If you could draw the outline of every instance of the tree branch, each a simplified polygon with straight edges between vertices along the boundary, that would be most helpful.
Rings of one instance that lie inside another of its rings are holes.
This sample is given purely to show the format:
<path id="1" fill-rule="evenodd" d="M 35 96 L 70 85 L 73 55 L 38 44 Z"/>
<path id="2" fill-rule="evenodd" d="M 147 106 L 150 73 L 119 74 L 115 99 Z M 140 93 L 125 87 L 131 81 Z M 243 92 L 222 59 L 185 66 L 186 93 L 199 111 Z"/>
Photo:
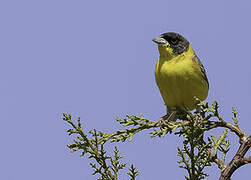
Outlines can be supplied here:
<path id="1" fill-rule="evenodd" d="M 251 156 L 250 156 L 246 158 L 243 158 L 242 162 L 243 160 L 243 165 L 250 163 L 251 163 Z"/>
<path id="2" fill-rule="evenodd" d="M 199 146 L 206 154 L 207 161 L 203 161 L 198 163 L 204 163 L 204 166 L 200 166 L 198 167 L 210 166 L 210 161 L 216 164 L 221 171 L 220 180 L 229 180 L 234 172 L 240 167 L 251 162 L 251 156 L 245 158 L 244 157 L 251 146 L 251 135 L 247 137 L 247 135 L 239 128 L 237 119 L 236 118 L 236 113 L 234 110 L 234 124 L 227 123 L 218 113 L 218 106 L 216 102 L 210 108 L 206 103 L 204 106 L 204 110 L 198 113 L 192 114 L 191 112 L 187 112 L 187 114 L 181 115 L 180 121 L 168 121 L 163 118 L 155 122 L 144 118 L 141 114 L 139 117 L 132 115 L 128 115 L 123 120 L 118 118 L 117 121 L 122 125 L 128 128 L 111 133 L 106 133 L 99 131 L 97 134 L 95 129 L 89 132 L 95 139 L 88 139 L 86 134 L 82 130 L 80 119 L 78 119 L 78 124 L 76 125 L 72 122 L 71 117 L 65 114 L 63 119 L 72 125 L 74 129 L 68 129 L 69 135 L 74 134 L 79 134 L 78 140 L 83 141 L 83 143 L 74 140 L 75 143 L 67 146 L 75 151 L 80 149 L 84 150 L 82 154 L 87 153 L 91 153 L 90 157 L 95 159 L 105 171 L 104 173 L 109 179 L 116 180 L 116 176 L 109 169 L 105 162 L 105 157 L 101 156 L 106 152 L 101 149 L 99 153 L 99 145 L 103 145 L 107 141 L 115 142 L 124 141 L 128 139 L 130 141 L 135 134 L 146 129 L 153 129 L 152 137 L 158 136 L 160 137 L 164 136 L 168 133 L 174 132 L 180 136 L 181 135 L 192 138 L 191 149 L 193 149 L 193 138 L 202 135 L 202 142 L 204 132 L 220 127 L 228 129 L 236 134 L 239 138 L 239 146 L 238 150 L 232 159 L 228 164 L 225 164 L 225 156 L 228 151 L 229 141 L 225 141 L 226 134 L 221 135 L 218 140 L 214 136 L 213 141 L 213 146 L 210 146 L 212 142 L 210 138 L 208 143 L 204 142 L 203 146 Z M 192 124 L 198 129 L 190 137 L 188 132 L 194 130 L 187 128 L 193 119 Z M 217 151 L 221 151 L 223 153 L 222 160 L 217 157 Z M 94 165 L 95 173 L 100 173 L 103 177 L 103 172 L 99 172 L 100 170 Z M 185 152 L 181 152 L 181 157 L 186 156 Z M 217 118 L 211 122 L 209 119 L 212 118 Z M 189 162 L 185 160 L 179 162 L 188 163 Z M 194 162 L 192 159 L 192 166 L 194 170 Z M 190 169 L 184 166 L 179 166 L 185 169 Z M 190 158 L 194 159 L 193 152 Z M 177 127 L 181 129 L 180 131 L 176 131 Z M 214 148 L 214 152 L 211 152 L 211 148 Z M 204 172 L 203 177 L 208 176 Z M 198 156 L 202 156 L 204 154 L 198 154 Z M 160 130 L 156 130 L 155 128 L 160 128 Z M 195 172 L 191 173 L 195 175 Z M 128 127 L 133 126 L 135 127 Z"/>
<path id="3" fill-rule="evenodd" d="M 211 161 L 217 164 L 218 168 L 222 170 L 222 169 L 226 168 L 226 166 L 221 160 L 217 158 L 217 154 L 213 154 L 210 150 L 211 149 L 207 149 L 207 153 L 208 153 L 211 159 Z"/>
<path id="4" fill-rule="evenodd" d="M 241 143 L 237 152 L 229 164 L 223 170 L 220 177 L 220 180 L 229 180 L 234 172 L 236 170 L 240 167 L 248 163 L 251 163 L 251 156 L 247 157 L 249 158 L 244 158 L 245 155 L 251 146 L 251 135 L 242 143 Z"/>
<path id="5" fill-rule="evenodd" d="M 224 162 L 217 158 L 217 154 L 212 153 L 209 148 L 207 151 L 211 158 L 211 161 L 217 164 L 218 168 L 221 169 L 222 173 L 220 179 L 221 180 L 229 180 L 234 171 L 238 169 L 240 167 L 248 163 L 251 163 L 251 156 L 247 158 L 244 158 L 244 156 L 251 146 L 251 134 L 247 139 L 247 135 L 237 126 L 239 125 L 233 125 L 229 123 L 228 123 L 222 119 L 219 119 L 219 121 L 202 120 L 198 119 L 198 121 L 201 121 L 203 125 L 204 124 L 207 131 L 216 128 L 221 127 L 226 128 L 235 133 L 239 138 L 240 147 L 230 163 L 226 165 L 225 166 Z M 149 121 L 149 123 L 142 125 L 137 126 L 139 127 L 130 128 L 120 131 L 118 131 L 109 135 L 109 139 L 115 136 L 131 132 L 135 132 L 136 131 L 138 132 L 142 130 L 147 129 L 162 127 L 170 127 L 175 125 L 176 126 L 180 127 L 185 126 L 189 124 L 189 121 L 185 120 L 182 121 L 168 122 L 162 119 L 159 120 L 155 122 L 151 121 Z"/>
<path id="6" fill-rule="evenodd" d="M 213 129 L 219 127 L 223 127 L 227 128 L 231 131 L 235 133 L 239 138 L 239 143 L 240 143 L 244 142 L 247 138 L 246 134 L 241 130 L 238 126 L 234 125 L 231 124 L 226 122 L 227 121 L 205 121 L 206 124 L 208 124 L 208 130 Z"/>

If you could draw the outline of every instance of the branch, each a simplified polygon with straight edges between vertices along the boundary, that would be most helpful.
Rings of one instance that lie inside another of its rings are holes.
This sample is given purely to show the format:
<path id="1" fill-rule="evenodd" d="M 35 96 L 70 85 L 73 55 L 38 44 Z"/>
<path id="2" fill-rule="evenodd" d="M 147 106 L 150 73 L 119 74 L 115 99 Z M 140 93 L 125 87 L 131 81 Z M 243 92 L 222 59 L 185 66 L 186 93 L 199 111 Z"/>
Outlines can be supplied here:
<path id="1" fill-rule="evenodd" d="M 133 117 L 133 118 L 137 118 L 136 120 L 133 120 L 133 125 L 131 121 L 128 123 L 129 125 L 126 124 L 127 121 L 120 122 L 122 125 L 123 123 L 125 127 L 126 126 L 132 125 L 137 126 L 137 127 L 128 128 L 120 131 L 117 131 L 113 133 L 106 133 L 100 140 L 100 142 L 106 143 L 105 142 L 111 139 L 112 142 L 117 141 L 125 141 L 127 138 L 132 139 L 132 136 L 137 133 L 143 130 L 157 128 L 167 128 L 167 131 L 173 129 L 175 126 L 175 128 L 183 126 L 188 124 L 190 122 L 188 121 L 183 121 L 171 122 L 167 122 L 161 118 L 157 121 L 156 122 L 145 119 L 143 120 L 146 120 L 146 123 L 143 123 L 137 122 L 141 119 L 134 116 Z M 131 117 L 129 116 L 128 116 L 129 120 Z"/>
<path id="2" fill-rule="evenodd" d="M 72 125 L 73 129 L 68 130 L 69 135 L 77 134 L 77 140 L 74 139 L 74 143 L 67 146 L 74 151 L 83 150 L 82 155 L 89 153 L 92 155 L 88 158 L 93 158 L 98 162 L 101 167 L 96 167 L 95 164 L 92 165 L 95 170 L 94 174 L 99 173 L 102 177 L 114 180 L 117 180 L 117 170 L 122 166 L 117 166 L 116 161 L 110 163 L 114 166 L 106 165 L 106 160 L 109 156 L 104 156 L 105 152 L 103 146 L 107 141 L 116 142 L 122 141 L 123 142 L 128 139 L 131 141 L 133 136 L 137 133 L 147 129 L 153 129 L 151 138 L 157 136 L 162 137 L 169 133 L 175 132 L 174 134 L 185 137 L 187 139 L 183 142 L 185 150 L 178 150 L 182 159 L 179 163 L 188 163 L 192 159 L 192 165 L 193 173 L 205 178 L 207 175 L 202 171 L 204 167 L 212 165 L 209 163 L 211 162 L 215 163 L 221 171 L 221 175 L 220 180 L 229 180 L 234 171 L 240 167 L 251 162 L 251 156 L 244 158 L 245 155 L 251 146 L 251 135 L 247 137 L 247 135 L 239 128 L 235 109 L 233 109 L 233 117 L 234 123 L 232 124 L 228 123 L 219 115 L 218 110 L 219 107 L 217 102 L 215 101 L 210 108 L 207 103 L 201 103 L 202 109 L 201 111 L 194 114 L 191 112 L 180 112 L 177 116 L 181 120 L 175 121 L 167 121 L 164 117 L 155 122 L 144 118 L 141 114 L 139 117 L 132 115 L 128 115 L 123 119 L 116 118 L 117 121 L 126 128 L 122 130 L 111 133 L 105 133 L 101 131 L 88 131 L 95 138 L 89 139 L 83 130 L 79 119 L 76 125 L 71 121 L 71 116 L 64 114 L 63 119 Z M 203 137 L 204 132 L 220 127 L 228 129 L 236 134 L 239 138 L 239 148 L 229 164 L 225 164 L 225 156 L 228 151 L 229 141 L 225 141 L 226 133 L 225 133 L 217 139 L 214 137 L 210 138 L 208 143 L 204 142 Z M 217 158 L 217 150 L 223 153 L 222 158 Z M 192 149 L 197 148 L 196 151 L 191 152 L 187 146 L 189 142 Z M 132 180 L 134 180 L 137 175 L 136 170 L 132 177 L 130 174 Z M 190 166 L 183 166 L 179 166 L 190 171 Z M 217 118 L 211 122 L 210 118 Z M 213 147 L 214 152 L 210 151 Z M 115 172 L 110 171 L 109 168 Z M 180 129 L 177 132 L 176 129 Z M 197 169 L 195 167 L 195 161 L 196 165 Z"/>
<path id="3" fill-rule="evenodd" d="M 217 154 L 213 154 L 210 150 L 211 149 L 207 149 L 207 153 L 208 153 L 211 159 L 211 161 L 217 164 L 218 168 L 222 170 L 222 169 L 226 168 L 226 166 L 223 161 L 222 162 L 219 158 L 218 160 Z"/>
<path id="4" fill-rule="evenodd" d="M 238 126 L 234 125 L 231 124 L 226 122 L 227 121 L 205 121 L 206 124 L 208 124 L 208 130 L 213 129 L 219 127 L 223 127 L 227 128 L 231 131 L 235 133 L 239 138 L 239 142 L 241 143 L 245 141 L 247 138 L 246 134 L 241 130 Z"/>
<path id="5" fill-rule="evenodd" d="M 220 178 L 220 180 L 229 180 L 234 172 L 236 170 L 240 167 L 248 163 L 251 163 L 251 156 L 247 157 L 249 158 L 244 158 L 245 155 L 251 146 L 251 135 L 242 143 L 241 143 L 237 152 L 231 161 L 227 166 L 222 172 Z"/>
<path id="6" fill-rule="evenodd" d="M 250 163 L 251 163 L 251 156 L 250 156 L 246 158 L 243 158 L 242 163 L 243 161 L 243 165 Z"/>

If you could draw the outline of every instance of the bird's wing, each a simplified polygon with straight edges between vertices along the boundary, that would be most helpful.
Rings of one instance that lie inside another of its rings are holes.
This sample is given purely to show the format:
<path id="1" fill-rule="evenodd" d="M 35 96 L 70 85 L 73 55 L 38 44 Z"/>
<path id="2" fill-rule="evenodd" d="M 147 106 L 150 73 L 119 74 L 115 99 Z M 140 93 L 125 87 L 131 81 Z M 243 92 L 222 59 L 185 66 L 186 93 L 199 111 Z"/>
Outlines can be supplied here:
<path id="1" fill-rule="evenodd" d="M 202 74 L 202 76 L 206 81 L 208 85 L 209 88 L 209 83 L 208 78 L 207 78 L 205 69 L 203 65 L 197 55 L 194 55 L 193 60 L 197 62 L 200 66 Z"/>

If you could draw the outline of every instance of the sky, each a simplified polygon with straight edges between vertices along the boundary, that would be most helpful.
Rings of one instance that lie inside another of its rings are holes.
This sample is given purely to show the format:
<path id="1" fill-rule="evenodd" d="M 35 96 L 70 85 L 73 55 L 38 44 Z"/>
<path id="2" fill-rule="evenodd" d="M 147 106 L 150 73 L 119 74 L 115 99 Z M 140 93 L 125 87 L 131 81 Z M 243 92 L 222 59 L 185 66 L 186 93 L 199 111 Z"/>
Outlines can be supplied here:
<path id="1" fill-rule="evenodd" d="M 116 116 L 123 118 L 127 114 L 138 115 L 142 113 L 145 118 L 155 121 L 165 114 L 165 107 L 155 82 L 154 75 L 154 70 L 158 55 L 158 49 L 151 39 L 162 33 L 173 31 L 180 33 L 186 37 L 205 66 L 210 84 L 210 89 L 207 101 L 217 100 L 220 106 L 220 111 L 226 121 L 231 122 L 231 116 L 232 106 L 237 109 L 240 127 L 247 133 L 251 132 L 251 123 L 249 115 L 251 96 L 250 44 L 251 40 L 250 10 L 251 2 L 247 0 L 240 1 L 226 0 L 219 1 L 215 0 L 206 1 L 194 0 L 158 0 L 154 1 L 134 0 L 121 1 L 113 0 L 100 1 L 74 0 L 21 0 L 0 0 L 0 80 L 1 84 L 0 93 L 0 109 L 1 115 L 0 138 L 1 145 L 0 152 L 0 179 L 9 180 L 25 179 L 29 180 L 56 179 L 95 180 L 87 157 L 79 157 L 80 152 L 71 153 L 66 145 L 73 141 L 65 132 L 70 126 L 62 120 L 62 112 L 71 113 L 75 119 L 80 116 L 85 130 L 96 129 L 108 132 L 113 132 L 121 128 L 115 120 Z M 132 162 L 141 173 L 136 180 L 168 179 L 178 180 L 183 179 L 186 172 L 178 167 L 177 148 L 183 140 L 173 135 L 169 135 L 163 138 L 150 139 L 149 130 L 136 135 L 132 142 L 120 143 L 108 145 L 108 150 L 112 149 L 114 145 L 118 146 L 120 153 L 124 157 L 122 161 L 128 163 L 127 169 Z M 250 164 L 235 171 L 232 179 L 245 179 L 250 171 Z M 218 179 L 220 172 L 218 168 L 214 165 L 206 170 L 210 175 L 208 179 Z M 236 152 L 238 145 L 238 139 L 230 132 L 229 137 L 232 142 L 230 155 Z M 124 172 L 120 175 L 120 179 L 130 179 Z"/>

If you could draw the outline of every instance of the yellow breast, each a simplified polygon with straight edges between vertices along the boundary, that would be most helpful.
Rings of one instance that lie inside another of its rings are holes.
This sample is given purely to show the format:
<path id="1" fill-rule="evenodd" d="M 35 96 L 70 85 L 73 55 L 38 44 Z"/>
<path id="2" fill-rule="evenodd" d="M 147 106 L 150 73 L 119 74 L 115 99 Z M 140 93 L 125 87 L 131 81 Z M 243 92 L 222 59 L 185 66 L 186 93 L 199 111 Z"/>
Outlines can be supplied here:
<path id="1" fill-rule="evenodd" d="M 196 103 L 195 96 L 201 100 L 205 100 L 208 94 L 208 85 L 206 81 L 203 77 L 199 64 L 191 58 L 195 55 L 194 54 L 192 47 L 188 47 L 191 49 L 186 53 L 168 59 L 164 57 L 160 57 L 160 58 L 156 65 L 155 74 L 156 81 L 159 88 L 161 94 L 166 106 L 171 109 L 179 108 L 191 110 L 196 107 Z"/>

